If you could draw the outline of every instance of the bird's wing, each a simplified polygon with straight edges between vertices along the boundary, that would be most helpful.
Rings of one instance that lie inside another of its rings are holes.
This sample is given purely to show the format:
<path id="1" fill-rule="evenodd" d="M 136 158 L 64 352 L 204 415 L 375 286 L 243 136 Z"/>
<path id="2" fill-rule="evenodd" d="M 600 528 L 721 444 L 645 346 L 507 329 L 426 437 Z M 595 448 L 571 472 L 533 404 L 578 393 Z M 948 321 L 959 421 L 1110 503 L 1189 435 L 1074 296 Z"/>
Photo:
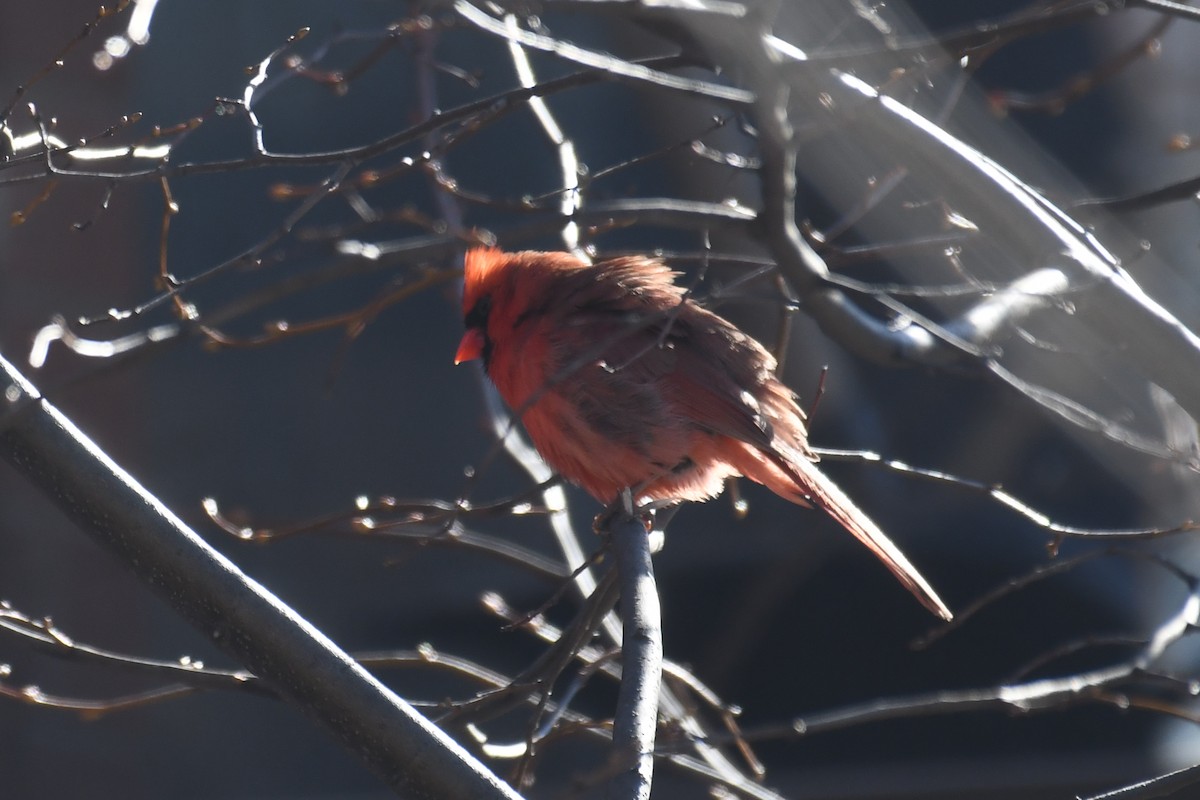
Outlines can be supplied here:
<path id="1" fill-rule="evenodd" d="M 595 342 L 603 342 L 604 360 L 614 374 L 614 387 L 652 385 L 663 394 L 667 407 L 674 407 L 707 430 L 789 458 L 815 460 L 805 441 L 804 416 L 790 391 L 774 377 L 775 359 L 755 340 L 728 321 L 694 303 L 673 280 L 676 274 L 659 261 L 637 257 L 614 259 L 597 264 L 595 269 L 567 275 L 561 296 L 568 298 L 569 320 L 587 327 Z"/>
<path id="2" fill-rule="evenodd" d="M 803 433 L 803 414 L 795 406 L 789 391 L 776 381 L 769 367 L 774 362 L 757 342 L 728 323 L 689 303 L 679 315 L 668 312 L 616 340 L 604 350 L 607 364 L 630 383 L 652 385 L 662 394 L 666 406 L 712 433 L 726 436 L 768 451 L 783 443 L 801 453 L 807 450 L 795 433 Z"/>

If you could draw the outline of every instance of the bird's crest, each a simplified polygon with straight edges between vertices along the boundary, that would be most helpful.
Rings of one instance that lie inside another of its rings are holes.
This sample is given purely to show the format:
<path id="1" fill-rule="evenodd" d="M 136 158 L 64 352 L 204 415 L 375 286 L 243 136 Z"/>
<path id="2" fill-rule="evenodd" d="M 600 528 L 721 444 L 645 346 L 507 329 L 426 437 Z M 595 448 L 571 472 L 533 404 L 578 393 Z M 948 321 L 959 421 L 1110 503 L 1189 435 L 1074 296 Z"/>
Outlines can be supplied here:
<path id="1" fill-rule="evenodd" d="M 464 274 L 463 307 L 465 312 L 473 308 L 481 297 L 489 293 L 509 262 L 510 256 L 498 248 L 490 247 L 476 247 L 466 253 L 464 261 Z"/>

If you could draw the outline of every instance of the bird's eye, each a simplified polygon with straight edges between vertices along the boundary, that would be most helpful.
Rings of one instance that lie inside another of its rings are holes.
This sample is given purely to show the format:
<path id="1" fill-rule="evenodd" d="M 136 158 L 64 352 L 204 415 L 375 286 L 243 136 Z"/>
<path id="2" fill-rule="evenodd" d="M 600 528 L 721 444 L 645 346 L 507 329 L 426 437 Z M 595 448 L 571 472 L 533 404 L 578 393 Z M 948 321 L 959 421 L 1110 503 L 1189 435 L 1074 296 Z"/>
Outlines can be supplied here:
<path id="1" fill-rule="evenodd" d="M 483 295 L 474 305 L 464 318 L 464 323 L 467 328 L 486 328 L 492 304 L 492 300 L 490 295 Z"/>

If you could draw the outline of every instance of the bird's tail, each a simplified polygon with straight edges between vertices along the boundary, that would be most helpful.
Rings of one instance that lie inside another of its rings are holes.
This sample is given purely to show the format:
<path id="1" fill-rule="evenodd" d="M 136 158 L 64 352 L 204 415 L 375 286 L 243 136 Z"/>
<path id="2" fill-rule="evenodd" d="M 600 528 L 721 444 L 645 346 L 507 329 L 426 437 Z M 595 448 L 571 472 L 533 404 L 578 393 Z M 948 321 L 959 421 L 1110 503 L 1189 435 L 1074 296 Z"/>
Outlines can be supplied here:
<path id="1" fill-rule="evenodd" d="M 917 569 L 877 525 L 831 480 L 822 473 L 813 462 L 803 458 L 791 459 L 772 453 L 765 453 L 751 446 L 745 446 L 746 462 L 736 465 L 745 476 L 762 484 L 780 496 L 802 505 L 814 505 L 825 511 L 868 548 L 927 609 L 944 620 L 952 620 L 952 613 Z"/>

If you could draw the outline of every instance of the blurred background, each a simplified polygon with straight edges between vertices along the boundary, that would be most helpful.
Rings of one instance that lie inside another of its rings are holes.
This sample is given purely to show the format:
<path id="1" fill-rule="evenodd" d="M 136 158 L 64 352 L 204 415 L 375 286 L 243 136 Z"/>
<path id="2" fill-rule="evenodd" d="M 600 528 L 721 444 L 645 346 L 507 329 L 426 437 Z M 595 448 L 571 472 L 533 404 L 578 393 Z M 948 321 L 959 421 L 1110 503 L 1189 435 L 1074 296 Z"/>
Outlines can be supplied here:
<path id="1" fill-rule="evenodd" d="M 0 175 L 0 204 L 12 224 L 0 228 L 0 349 L 108 452 L 213 544 L 350 652 L 433 647 L 514 675 L 543 647 L 482 609 L 480 595 L 493 590 L 518 609 L 535 610 L 558 584 L 473 551 L 366 536 L 294 536 L 266 546 L 234 540 L 203 513 L 205 497 L 238 523 L 282 529 L 353 510 L 356 497 L 504 499 L 534 482 L 494 446 L 480 372 L 451 364 L 461 327 L 456 281 L 445 279 L 370 316 L 355 337 L 337 329 L 250 346 L 210 347 L 193 335 L 117 359 L 90 359 L 54 344 L 41 370 L 26 365 L 35 334 L 58 314 L 69 321 L 134 307 L 157 296 L 165 192 L 160 181 L 93 176 L 25 179 L 11 162 Z M 1152 562 L 1116 553 L 1011 594 L 924 650 L 909 645 L 935 624 L 866 552 L 828 520 L 742 484 L 749 512 L 741 519 L 728 497 L 680 512 L 657 559 L 667 653 L 742 711 L 747 728 L 884 697 L 997 685 L 1043 654 L 1084 642 L 1032 675 L 1057 675 L 1121 659 L 1128 651 L 1096 644 L 1110 637 L 1145 637 L 1174 610 L 1186 588 Z M 384 29 L 421 11 L 402 2 L 158 3 L 144 44 L 120 43 L 140 5 L 104 20 L 62 57 L 63 67 L 29 84 L 97 13 L 91 3 L 58 0 L 52 5 L 0 3 L 0 101 L 20 97 L 6 123 L 13 136 L 38 131 L 28 102 L 66 143 L 97 136 L 129 113 L 143 118 L 110 138 L 126 144 L 200 116 L 203 122 L 172 148 L 171 164 L 252 159 L 252 131 L 243 114 L 215 114 L 215 98 L 240 99 L 255 66 L 304 26 L 311 32 L 286 50 L 308 60 L 310 73 L 280 81 L 288 57 L 276 61 L 256 110 L 269 151 L 310 154 L 373 143 L 428 116 L 518 85 L 505 43 L 437 10 L 430 30 L 381 48 Z M 1069 424 L 978 369 L 887 368 L 853 356 L 785 302 L 771 274 L 722 293 L 719 309 L 774 348 L 786 336 L 785 379 L 809 405 L 829 366 L 811 428 L 817 446 L 861 450 L 1003 488 L 1056 522 L 1088 529 L 1169 528 L 1197 515 L 1197 480 L 1187 465 Z M 1184 19 L 1158 32 L 1159 15 L 1131 10 L 1021 37 L 963 76 L 946 64 L 915 90 L 914 103 L 1059 203 L 1147 190 L 1197 173 L 1197 154 L 1180 138 L 1200 131 L 1197 25 Z M 557 155 L 532 113 L 520 109 L 448 149 L 442 162 L 457 194 L 420 168 L 360 193 L 380 217 L 366 221 L 350 197 L 322 200 L 252 268 L 234 265 L 186 293 L 202 315 L 296 277 L 334 269 L 338 278 L 221 323 L 229 338 L 256 338 L 272 320 L 304 321 L 354 311 L 426 272 L 458 266 L 462 231 L 489 230 L 505 248 L 563 249 L 559 220 L 520 208 L 563 185 Z M 1059 798 L 1115 786 L 1200 761 L 1190 704 L 1171 694 L 1168 715 L 1089 701 L 1018 716 L 997 709 L 882 722 L 756 744 L 770 788 L 793 798 Z M 385 797 L 385 788 L 293 708 L 260 696 L 211 692 L 107 714 L 86 714 L 0 698 L 0 794 L 6 797 Z M 130 654 L 235 667 L 7 466 L 0 467 L 0 599 L 80 640 Z M 754 154 L 743 119 L 713 103 L 603 80 L 552 95 L 547 102 L 592 177 L 584 207 L 642 197 L 757 206 L 754 172 L 704 157 L 693 139 L 725 152 Z M 914 479 L 869 463 L 829 461 L 827 469 L 890 533 L 955 609 L 1047 562 L 1048 532 L 980 491 Z M 1195 422 L 1133 366 L 1114 357 L 1102 317 L 1057 317 L 1023 331 L 1026 345 L 1005 350 L 1006 366 L 1184 454 L 1195 454 Z M 273 236 L 331 164 L 209 170 L 170 178 L 169 270 L 178 279 L 199 275 Z M 781 9 L 774 32 L 807 52 L 852 52 L 944 32 L 1042 4 L 973 2 L 795 4 Z M 1088 219 L 1147 292 L 1197 330 L 1196 207 L 1190 200 Z M 662 250 L 707 294 L 743 277 L 770 256 L 751 227 L 666 224 L 650 218 L 584 230 L 597 254 Z M 896 165 L 849 130 L 803 133 L 799 212 L 818 231 L 832 231 Z M 896 250 L 837 268 L 863 282 L 923 284 L 1013 278 L 1031 268 L 1013 240 L 984 226 L 982 240 Z M 3 634 L 4 685 L 82 699 L 114 698 L 154 686 L 146 677 L 60 658 Z M 955 198 L 919 173 L 855 222 L 836 243 L 843 249 L 954 231 Z M 616 15 L 551 7 L 540 17 L 544 32 L 628 58 L 672 52 L 662 39 Z M 599 764 L 599 748 L 567 740 L 542 759 L 530 797 L 572 797 L 572 775 Z M 536 516 L 473 520 L 471 527 L 555 555 L 546 520 Z M 405 698 L 436 701 L 468 691 L 432 669 L 380 673 Z M 87 338 L 109 339 L 177 319 L 167 303 L 132 321 L 75 328 Z M 346 242 L 436 244 L 369 263 L 346 256 Z M 696 797 L 706 790 L 694 777 L 660 769 L 655 797 Z M 1022 109 L 1021 102 L 1084 76 L 1103 79 L 1081 96 Z M 594 501 L 568 488 L 569 512 L 590 550 Z M 1138 544 L 1187 568 L 1193 551 L 1185 537 Z M 534 54 L 540 80 L 578 70 L 560 58 Z M 430 144 L 390 150 L 366 166 L 386 171 Z M 615 692 L 603 684 L 580 702 L 603 718 Z M 1195 674 L 1187 640 L 1170 651 L 1173 674 Z M 865 81 L 885 82 L 887 62 L 854 64 Z M 951 314 L 957 301 L 914 300 L 927 313 Z M 578 605 L 571 596 L 548 613 L 563 624 Z M 1065 542 L 1060 559 L 1105 544 Z"/>

